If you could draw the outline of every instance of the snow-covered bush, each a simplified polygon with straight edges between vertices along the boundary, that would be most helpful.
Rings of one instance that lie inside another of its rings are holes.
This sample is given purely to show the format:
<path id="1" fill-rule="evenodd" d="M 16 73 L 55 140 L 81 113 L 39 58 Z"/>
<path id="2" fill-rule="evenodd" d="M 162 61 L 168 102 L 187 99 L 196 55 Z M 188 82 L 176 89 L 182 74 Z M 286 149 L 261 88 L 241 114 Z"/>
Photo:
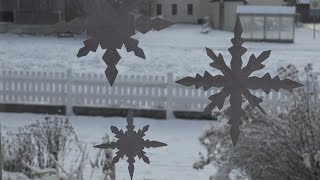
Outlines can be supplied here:
<path id="1" fill-rule="evenodd" d="M 5 150 L 4 169 L 7 171 L 16 172 L 20 172 L 32 178 L 32 171 L 25 165 L 27 164 L 40 169 L 50 168 L 57 169 L 57 164 L 54 162 L 58 162 L 65 157 L 64 156 L 67 150 L 66 144 L 74 140 L 74 134 L 72 126 L 67 119 L 60 118 L 56 117 L 52 120 L 50 117 L 46 117 L 44 121 L 37 121 L 36 123 L 32 124 L 19 128 L 17 132 L 8 132 L 5 138 Z"/>
<path id="2" fill-rule="evenodd" d="M 21 127 L 16 131 L 7 132 L 6 136 L 2 137 L 4 141 L 4 170 L 8 172 L 16 172 L 24 174 L 29 178 L 68 180 L 84 180 L 84 174 L 85 168 L 91 168 L 87 166 L 90 162 L 92 170 L 97 169 L 105 176 L 104 180 L 115 180 L 114 166 L 111 164 L 113 155 L 111 151 L 100 151 L 96 157 L 96 161 L 92 162 L 88 154 L 87 145 L 82 143 L 79 139 L 73 127 L 68 118 L 62 117 L 45 117 L 45 119 L 23 127 Z M 103 142 L 109 142 L 108 135 L 103 138 Z"/>
<path id="3" fill-rule="evenodd" d="M 226 171 L 225 178 L 234 169 L 239 169 L 247 174 L 250 179 L 304 180 L 320 180 L 320 165 L 319 161 L 320 153 L 320 105 L 317 97 L 320 92 L 316 77 L 312 74 L 312 66 L 308 65 L 303 72 L 299 72 L 294 66 L 290 65 L 288 67 L 279 69 L 280 75 L 300 82 L 306 86 L 293 91 L 292 94 L 286 94 L 290 99 L 279 102 L 286 110 L 278 114 L 278 112 L 268 113 L 268 117 L 260 113 L 259 110 L 252 109 L 247 105 L 245 109 L 247 117 L 243 119 L 244 123 L 241 127 L 241 133 L 237 146 L 233 148 L 229 133 L 230 127 L 226 124 L 224 114 L 220 117 L 220 125 L 212 127 L 205 132 L 200 138 L 200 141 L 207 151 L 206 155 L 201 155 L 200 160 L 194 164 L 194 168 L 200 169 L 209 164 L 213 164 Z"/>

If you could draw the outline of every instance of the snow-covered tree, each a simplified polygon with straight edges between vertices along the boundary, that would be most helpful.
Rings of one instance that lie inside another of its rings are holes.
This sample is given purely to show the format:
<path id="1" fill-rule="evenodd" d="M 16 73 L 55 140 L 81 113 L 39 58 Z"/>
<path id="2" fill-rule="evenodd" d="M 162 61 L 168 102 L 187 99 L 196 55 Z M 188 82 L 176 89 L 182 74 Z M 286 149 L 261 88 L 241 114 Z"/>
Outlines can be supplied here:
<path id="1" fill-rule="evenodd" d="M 224 113 L 219 115 L 220 122 L 219 125 L 211 127 L 200 137 L 200 141 L 207 151 L 206 155 L 201 155 L 199 161 L 194 164 L 194 168 L 201 169 L 206 165 L 213 164 L 226 171 L 225 178 L 234 169 L 238 169 L 248 175 L 249 179 L 266 179 L 289 180 L 320 180 L 320 106 L 318 101 L 318 97 L 320 92 L 317 79 L 312 72 L 312 66 L 308 65 L 303 72 L 299 72 L 292 64 L 284 68 L 279 69 L 281 76 L 295 80 L 305 85 L 304 87 L 293 91 L 292 94 L 287 94 L 290 100 L 281 100 L 279 103 L 286 109 L 280 113 L 275 112 L 270 113 L 266 116 L 247 105 L 245 109 L 247 116 L 243 119 L 244 123 L 241 132 L 238 145 L 234 148 L 228 135 L 229 128 L 224 121 L 225 117 Z"/>

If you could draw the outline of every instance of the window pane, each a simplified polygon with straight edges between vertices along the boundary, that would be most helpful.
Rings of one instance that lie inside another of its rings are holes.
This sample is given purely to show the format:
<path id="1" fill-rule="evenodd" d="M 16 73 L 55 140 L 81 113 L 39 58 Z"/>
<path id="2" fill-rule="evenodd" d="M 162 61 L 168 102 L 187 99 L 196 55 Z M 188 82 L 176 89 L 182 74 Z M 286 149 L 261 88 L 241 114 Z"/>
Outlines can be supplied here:
<path id="1" fill-rule="evenodd" d="M 273 39 L 280 39 L 280 18 L 277 16 L 268 16 L 270 17 L 266 17 L 266 37 L 268 40 Z"/>
<path id="2" fill-rule="evenodd" d="M 292 17 L 280 17 L 280 30 L 281 30 L 280 34 L 280 38 L 283 40 L 292 40 L 293 38 L 293 32 L 294 22 L 294 18 Z"/>
<path id="3" fill-rule="evenodd" d="M 193 15 L 193 5 L 192 4 L 188 4 L 187 7 L 188 11 L 188 15 Z"/>
<path id="4" fill-rule="evenodd" d="M 246 39 L 251 39 L 256 40 L 263 39 L 264 37 L 263 33 L 264 31 L 264 17 L 260 16 L 255 16 L 251 15 L 249 16 L 242 16 L 240 17 L 243 29 L 243 37 Z"/>
<path id="5" fill-rule="evenodd" d="M 177 4 L 172 4 L 172 15 L 176 15 L 177 13 Z"/>
<path id="6" fill-rule="evenodd" d="M 157 13 L 157 15 L 161 15 L 162 13 L 162 8 L 161 4 L 157 4 L 157 9 L 156 7 Z"/>

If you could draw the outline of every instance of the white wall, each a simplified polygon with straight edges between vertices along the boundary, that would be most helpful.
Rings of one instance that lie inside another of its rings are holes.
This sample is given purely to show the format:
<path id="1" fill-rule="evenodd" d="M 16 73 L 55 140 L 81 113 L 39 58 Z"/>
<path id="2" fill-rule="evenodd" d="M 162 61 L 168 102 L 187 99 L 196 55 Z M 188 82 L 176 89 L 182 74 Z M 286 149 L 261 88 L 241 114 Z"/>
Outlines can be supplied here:
<path id="1" fill-rule="evenodd" d="M 219 28 L 219 3 L 215 2 L 217 3 L 212 3 L 211 5 L 211 9 L 210 7 L 211 11 L 210 14 L 211 18 L 211 22 L 213 26 L 213 28 L 217 28 L 215 29 Z"/>
<path id="2" fill-rule="evenodd" d="M 212 0 L 199 0 L 199 6 L 200 10 L 199 17 L 202 18 L 208 16 L 210 16 L 212 9 L 212 3 L 210 1 Z"/>
<path id="3" fill-rule="evenodd" d="M 173 22 L 186 23 L 197 23 L 198 19 L 203 17 L 200 16 L 200 4 L 199 0 L 155 0 L 153 11 L 154 11 L 153 14 L 154 16 L 158 15 L 156 13 L 157 9 L 156 8 L 156 4 L 161 4 L 162 6 L 162 15 L 164 18 L 169 20 Z M 193 4 L 193 15 L 188 15 L 187 10 L 187 4 Z M 177 4 L 177 13 L 176 15 L 172 15 L 172 4 Z"/>
<path id="4" fill-rule="evenodd" d="M 224 30 L 231 31 L 235 30 L 234 29 L 234 26 L 236 22 L 236 10 L 238 5 L 243 5 L 243 2 L 230 2 L 225 6 L 224 23 Z"/>
<path id="5" fill-rule="evenodd" d="M 224 9 L 224 28 L 222 29 L 229 31 L 233 31 L 236 20 L 236 9 L 238 5 L 242 5 L 245 3 L 241 2 L 232 1 L 230 2 L 225 2 Z M 219 2 L 213 2 L 211 6 L 211 15 L 212 23 L 214 28 L 219 28 Z"/>

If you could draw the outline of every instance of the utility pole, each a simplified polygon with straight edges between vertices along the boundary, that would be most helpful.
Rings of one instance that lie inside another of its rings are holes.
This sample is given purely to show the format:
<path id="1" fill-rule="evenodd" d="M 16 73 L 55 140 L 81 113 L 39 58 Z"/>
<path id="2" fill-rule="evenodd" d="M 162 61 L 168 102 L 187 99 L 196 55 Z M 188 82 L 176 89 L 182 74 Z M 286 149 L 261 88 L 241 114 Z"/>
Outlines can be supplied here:
<path id="1" fill-rule="evenodd" d="M 314 17 L 313 30 L 313 39 L 316 39 L 316 18 Z"/>
<path id="2" fill-rule="evenodd" d="M 313 18 L 313 37 L 315 40 L 316 36 L 316 22 L 318 17 L 319 19 L 320 15 L 320 0 L 310 0 L 310 6 L 309 13 Z"/>
<path id="3" fill-rule="evenodd" d="M 220 0 L 219 3 L 219 29 L 222 30 L 224 29 L 224 13 L 225 15 L 224 10 L 224 0 Z"/>

